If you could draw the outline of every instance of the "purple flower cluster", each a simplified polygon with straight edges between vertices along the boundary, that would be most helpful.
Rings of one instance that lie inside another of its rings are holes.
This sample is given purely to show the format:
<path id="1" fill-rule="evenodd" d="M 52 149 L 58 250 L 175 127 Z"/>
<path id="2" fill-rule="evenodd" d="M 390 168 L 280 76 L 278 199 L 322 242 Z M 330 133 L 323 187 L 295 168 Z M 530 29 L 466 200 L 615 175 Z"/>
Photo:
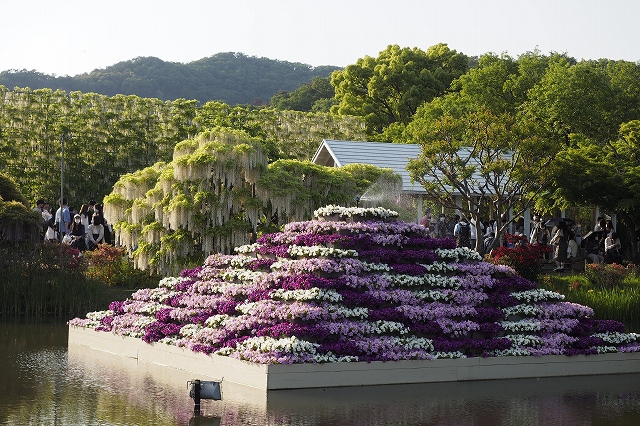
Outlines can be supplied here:
<path id="1" fill-rule="evenodd" d="M 180 278 L 166 278 L 159 288 L 139 290 L 124 302 L 111 302 L 108 311 L 87 314 L 87 319 L 74 319 L 69 324 L 141 338 L 146 342 L 162 342 L 209 354 L 216 353 L 258 363 L 280 363 L 354 361 L 384 361 L 404 359 L 431 359 L 439 357 L 566 354 L 590 354 L 616 347 L 621 351 L 639 351 L 640 345 L 631 334 L 612 345 L 616 333 L 624 333 L 625 326 L 619 322 L 590 319 L 593 311 L 587 307 L 560 301 L 558 295 L 544 293 L 536 284 L 517 275 L 508 267 L 492 265 L 455 248 L 454 240 L 430 238 L 422 227 L 397 221 L 337 222 L 314 221 L 287 224 L 282 232 L 262 235 L 245 253 L 254 249 L 255 256 L 211 255 L 201 267 L 183 271 Z M 302 255 L 291 258 L 287 251 L 291 245 L 356 250 L 356 257 L 313 258 Z"/>

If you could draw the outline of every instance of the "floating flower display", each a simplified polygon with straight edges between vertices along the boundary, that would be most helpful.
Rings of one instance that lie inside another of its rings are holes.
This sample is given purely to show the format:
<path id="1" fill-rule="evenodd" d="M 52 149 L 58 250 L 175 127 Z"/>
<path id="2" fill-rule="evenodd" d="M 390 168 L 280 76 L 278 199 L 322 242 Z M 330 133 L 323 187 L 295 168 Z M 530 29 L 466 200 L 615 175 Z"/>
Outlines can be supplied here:
<path id="1" fill-rule="evenodd" d="M 264 235 L 254 244 L 238 247 L 235 255 L 212 255 L 199 267 L 160 281 L 158 288 L 139 290 L 123 302 L 112 302 L 108 310 L 89 313 L 84 319 L 76 318 L 69 325 L 138 338 L 150 343 L 176 345 L 193 351 L 231 357 L 256 363 L 273 364 L 384 361 L 474 357 L 568 355 L 640 351 L 639 335 L 625 332 L 624 324 L 614 321 L 593 319 L 593 309 L 564 301 L 562 294 L 538 288 L 537 284 L 517 275 L 510 267 L 483 262 L 474 250 L 456 248 L 453 240 L 432 238 L 424 227 L 395 220 L 398 213 L 380 208 L 368 209 L 328 206 L 315 211 L 315 220 L 286 224 L 281 232 Z"/>

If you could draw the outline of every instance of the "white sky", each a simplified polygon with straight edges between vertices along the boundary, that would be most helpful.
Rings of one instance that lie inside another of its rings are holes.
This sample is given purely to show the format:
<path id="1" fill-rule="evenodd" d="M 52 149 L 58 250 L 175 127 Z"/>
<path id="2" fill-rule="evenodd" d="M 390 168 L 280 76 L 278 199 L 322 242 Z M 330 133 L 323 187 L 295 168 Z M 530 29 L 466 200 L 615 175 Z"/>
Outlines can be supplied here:
<path id="1" fill-rule="evenodd" d="M 375 57 L 390 44 L 425 49 L 437 43 L 447 43 L 450 48 L 471 56 L 489 52 L 506 53 L 514 57 L 537 48 L 544 54 L 551 52 L 565 52 L 579 60 L 606 58 L 640 62 L 640 34 L 637 29 L 640 12 L 640 1 L 634 0 L 287 0 L 0 0 L 0 71 L 11 69 L 36 70 L 47 74 L 74 75 L 142 56 L 154 56 L 166 61 L 186 63 L 222 52 L 240 52 L 248 55 L 315 65 L 346 66 L 367 55 Z"/>

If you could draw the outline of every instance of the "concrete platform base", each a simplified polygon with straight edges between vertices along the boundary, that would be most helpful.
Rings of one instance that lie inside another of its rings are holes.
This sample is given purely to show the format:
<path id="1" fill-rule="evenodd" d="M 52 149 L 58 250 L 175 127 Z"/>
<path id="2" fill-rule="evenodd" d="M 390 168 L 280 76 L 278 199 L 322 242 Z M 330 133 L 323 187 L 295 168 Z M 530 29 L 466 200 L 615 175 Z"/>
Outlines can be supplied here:
<path id="1" fill-rule="evenodd" d="M 359 363 L 298 364 L 290 365 L 262 365 L 220 356 L 192 352 L 187 349 L 158 343 L 148 344 L 141 340 L 77 327 L 69 327 L 69 345 L 84 347 L 148 363 L 165 366 L 202 376 L 263 390 L 341 387 L 372 385 L 405 384 L 507 379 L 640 373 L 640 353 L 620 353 L 583 356 L 502 357 L 422 361 L 402 361 Z"/>

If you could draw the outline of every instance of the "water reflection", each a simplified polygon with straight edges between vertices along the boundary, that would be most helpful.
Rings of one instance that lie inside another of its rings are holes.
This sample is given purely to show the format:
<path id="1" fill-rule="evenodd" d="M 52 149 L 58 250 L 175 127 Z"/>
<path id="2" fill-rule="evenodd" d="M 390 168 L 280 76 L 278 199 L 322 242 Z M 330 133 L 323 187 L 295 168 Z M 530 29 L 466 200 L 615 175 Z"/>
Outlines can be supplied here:
<path id="1" fill-rule="evenodd" d="M 193 377 L 188 373 L 105 354 L 76 346 L 66 348 L 66 326 L 58 324 L 41 325 L 0 324 L 0 359 L 4 360 L 0 372 L 0 425 L 40 424 L 45 425 L 406 425 L 566 425 L 637 425 L 640 414 L 640 375 L 630 375 L 545 379 L 528 379 L 504 381 L 381 386 L 367 387 L 264 392 L 222 381 L 223 401 L 202 401 L 202 417 L 193 417 L 193 401 L 189 398 L 187 382 L 194 379 L 212 380 L 217 378 Z"/>

